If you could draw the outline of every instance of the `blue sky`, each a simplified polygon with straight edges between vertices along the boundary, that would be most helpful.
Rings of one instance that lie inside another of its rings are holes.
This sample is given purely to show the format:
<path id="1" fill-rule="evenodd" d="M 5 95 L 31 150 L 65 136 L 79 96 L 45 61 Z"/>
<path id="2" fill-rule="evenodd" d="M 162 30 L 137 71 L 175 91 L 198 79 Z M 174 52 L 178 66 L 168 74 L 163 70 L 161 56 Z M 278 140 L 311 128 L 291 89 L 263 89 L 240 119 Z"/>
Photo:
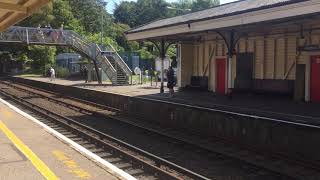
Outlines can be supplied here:
<path id="1" fill-rule="evenodd" d="M 107 9 L 109 13 L 113 13 L 114 5 L 115 3 L 119 3 L 121 1 L 137 1 L 135 0 L 108 0 L 105 2 L 109 2 L 107 8 Z M 230 2 L 237 1 L 235 0 L 220 0 L 221 4 L 227 3 Z M 173 2 L 177 0 L 175 0 L 167 0 L 167 2 Z"/>

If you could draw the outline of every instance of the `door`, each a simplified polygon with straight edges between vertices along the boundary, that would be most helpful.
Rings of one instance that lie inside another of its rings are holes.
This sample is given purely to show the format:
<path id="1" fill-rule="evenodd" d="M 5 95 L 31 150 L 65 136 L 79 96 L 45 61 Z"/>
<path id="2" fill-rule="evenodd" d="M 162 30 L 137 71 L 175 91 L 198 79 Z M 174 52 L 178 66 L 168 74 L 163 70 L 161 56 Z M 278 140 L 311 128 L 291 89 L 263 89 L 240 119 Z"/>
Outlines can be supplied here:
<path id="1" fill-rule="evenodd" d="M 237 54 L 236 75 L 235 84 L 235 88 L 239 90 L 248 90 L 252 88 L 253 72 L 253 53 L 239 53 Z"/>
<path id="2" fill-rule="evenodd" d="M 226 86 L 226 59 L 216 59 L 216 92 L 219 94 L 225 94 Z"/>
<path id="3" fill-rule="evenodd" d="M 320 102 L 320 55 L 318 56 L 312 56 L 311 59 L 311 78 L 310 89 L 311 101 L 316 102 Z"/>

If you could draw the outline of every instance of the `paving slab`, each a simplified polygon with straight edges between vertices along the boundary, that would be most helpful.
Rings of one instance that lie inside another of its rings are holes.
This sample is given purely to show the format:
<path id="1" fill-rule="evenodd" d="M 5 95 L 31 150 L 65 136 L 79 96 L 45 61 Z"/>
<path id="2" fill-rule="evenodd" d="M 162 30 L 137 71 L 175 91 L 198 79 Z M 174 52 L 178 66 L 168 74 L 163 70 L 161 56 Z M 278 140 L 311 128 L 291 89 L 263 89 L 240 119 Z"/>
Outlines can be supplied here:
<path id="1" fill-rule="evenodd" d="M 106 180 L 104 179 L 113 180 L 120 179 L 117 174 L 113 174 L 101 165 L 91 160 L 46 131 L 46 130 L 25 117 L 19 114 L 0 102 L 0 123 L 3 123 L 15 136 L 21 140 L 23 144 L 29 148 L 59 179 L 76 180 L 83 179 Z M 34 164 L 30 161 L 29 157 L 18 149 L 13 141 L 0 129 L 0 180 L 17 180 L 15 179 L 24 180 L 34 180 L 47 179 L 40 172 Z"/>

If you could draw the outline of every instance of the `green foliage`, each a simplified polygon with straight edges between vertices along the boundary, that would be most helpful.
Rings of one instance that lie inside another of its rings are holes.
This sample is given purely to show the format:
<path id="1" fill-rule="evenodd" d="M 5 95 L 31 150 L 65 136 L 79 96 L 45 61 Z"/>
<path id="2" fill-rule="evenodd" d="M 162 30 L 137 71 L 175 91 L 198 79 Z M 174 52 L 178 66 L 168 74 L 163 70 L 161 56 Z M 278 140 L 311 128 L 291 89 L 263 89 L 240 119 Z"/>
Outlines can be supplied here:
<path id="1" fill-rule="evenodd" d="M 55 69 L 56 77 L 61 78 L 67 78 L 70 74 L 69 70 L 66 68 L 57 66 Z"/>
<path id="2" fill-rule="evenodd" d="M 104 18 L 104 24 L 111 24 L 111 15 L 107 13 L 107 12 L 103 7 L 103 1 L 101 0 L 63 0 L 67 2 L 68 2 L 71 7 L 72 12 L 75 18 L 79 20 L 80 22 L 84 27 L 85 32 L 92 33 L 96 33 L 101 31 L 102 15 Z"/>
<path id="3" fill-rule="evenodd" d="M 152 59 L 156 57 L 150 52 L 145 48 L 147 47 L 144 47 L 142 48 L 141 49 L 137 51 L 140 55 L 141 58 L 144 59 Z"/>
<path id="4" fill-rule="evenodd" d="M 79 33 L 84 33 L 84 30 L 83 26 L 80 25 L 80 21 L 74 17 L 72 10 L 68 1 L 60 0 L 55 0 L 53 4 L 53 14 L 54 18 L 52 22 L 51 23 L 52 27 L 57 28 L 58 28 L 63 24 L 65 29 L 73 30 Z"/>
<path id="5" fill-rule="evenodd" d="M 115 21 L 120 23 L 127 24 L 131 27 L 136 27 L 156 20 L 175 16 L 184 14 L 189 13 L 188 9 L 191 9 L 192 12 L 201 10 L 209 8 L 220 4 L 220 0 L 179 0 L 176 2 L 171 3 L 171 4 L 164 0 L 137 0 L 137 2 L 120 1 L 122 2 L 116 5 L 114 12 Z M 169 6 L 177 9 L 168 9 Z"/>
<path id="6" fill-rule="evenodd" d="M 17 60 L 22 62 L 25 63 L 28 61 L 28 57 L 26 53 L 23 53 L 18 56 Z"/>
<path id="7" fill-rule="evenodd" d="M 10 52 L 5 52 L 1 53 L 0 51 L 0 61 L 9 61 L 13 59 L 12 54 L 8 53 Z"/>
<path id="8" fill-rule="evenodd" d="M 48 64 L 51 65 L 55 64 L 55 57 L 56 49 L 55 47 L 41 46 L 35 45 L 33 46 L 29 46 L 28 57 L 29 57 L 33 60 L 32 63 L 33 68 L 41 68 Z"/>
<path id="9" fill-rule="evenodd" d="M 128 51 L 132 51 L 131 44 L 127 39 L 125 36 L 125 31 L 129 30 L 130 28 L 127 24 L 115 23 L 113 23 L 108 33 L 109 37 L 110 37 L 115 40 L 115 42 L 118 44 L 115 46 L 119 46 L 121 47 L 125 50 Z"/>
<path id="10" fill-rule="evenodd" d="M 218 0 L 197 0 L 193 2 L 192 6 L 191 10 L 192 8 L 192 11 L 197 11 L 207 9 L 209 8 L 220 4 L 220 1 Z"/>
<path id="11" fill-rule="evenodd" d="M 159 19 L 170 17 L 170 11 L 166 7 L 170 5 L 164 0 L 139 0 L 136 2 L 127 2 L 123 1 L 119 4 L 116 7 L 115 12 L 114 10 L 114 15 L 116 22 L 127 24 L 131 27 L 133 27 L 144 24 Z"/>
<path id="12" fill-rule="evenodd" d="M 111 45 L 118 51 L 123 51 L 123 48 L 122 47 L 118 45 L 116 41 L 109 37 L 103 37 L 102 45 L 107 46 L 110 44 Z M 89 41 L 94 42 L 100 44 L 101 38 L 100 34 L 90 34 L 92 35 L 88 35 L 87 37 Z"/>
<path id="13" fill-rule="evenodd" d="M 137 24 L 138 16 L 138 10 L 136 2 L 134 2 L 122 1 L 121 3 L 116 5 L 116 9 L 114 10 L 114 14 L 113 14 L 117 22 L 129 25 L 131 27 L 136 26 Z"/>
<path id="14" fill-rule="evenodd" d="M 167 56 L 169 57 L 176 56 L 176 47 L 172 45 L 172 46 L 169 47 L 167 51 Z"/>

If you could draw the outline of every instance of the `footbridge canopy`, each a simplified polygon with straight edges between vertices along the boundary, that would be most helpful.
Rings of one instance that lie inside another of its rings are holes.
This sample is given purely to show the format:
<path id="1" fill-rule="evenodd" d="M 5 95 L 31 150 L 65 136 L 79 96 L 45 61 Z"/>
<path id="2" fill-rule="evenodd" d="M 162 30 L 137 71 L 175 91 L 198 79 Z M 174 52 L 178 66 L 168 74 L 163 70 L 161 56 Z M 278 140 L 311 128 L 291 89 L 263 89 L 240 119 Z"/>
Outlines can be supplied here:
<path id="1" fill-rule="evenodd" d="M 29 16 L 40 8 L 44 6 L 50 2 L 52 0 L 0 0 L 0 32 L 4 31 L 11 26 L 15 24 Z"/>

